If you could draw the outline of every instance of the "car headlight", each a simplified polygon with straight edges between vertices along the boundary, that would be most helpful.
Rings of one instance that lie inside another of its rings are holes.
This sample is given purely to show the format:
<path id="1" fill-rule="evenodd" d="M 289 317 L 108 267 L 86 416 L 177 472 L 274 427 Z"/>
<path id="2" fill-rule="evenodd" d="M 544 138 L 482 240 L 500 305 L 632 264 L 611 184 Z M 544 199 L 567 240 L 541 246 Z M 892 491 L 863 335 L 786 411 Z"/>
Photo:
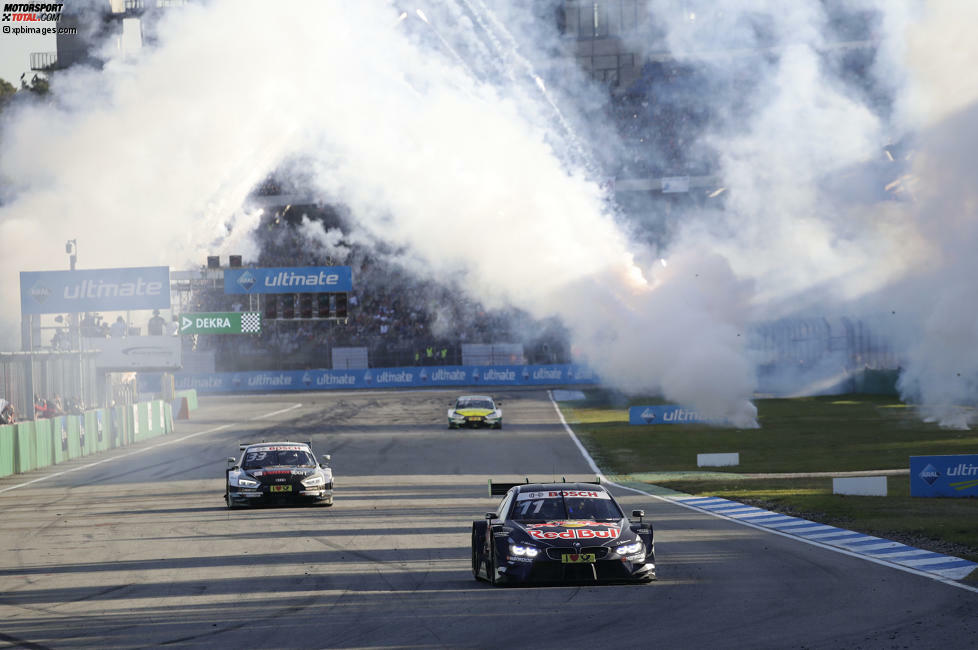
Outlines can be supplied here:
<path id="1" fill-rule="evenodd" d="M 464 420 L 465 416 L 458 413 L 453 412 L 450 416 L 450 419 L 455 420 Z"/>
<path id="2" fill-rule="evenodd" d="M 486 421 L 487 420 L 495 420 L 500 419 L 501 415 L 502 414 L 498 411 L 493 411 L 485 416 Z"/>
<path id="3" fill-rule="evenodd" d="M 250 478 L 242 476 L 240 476 L 235 479 L 231 480 L 232 485 L 237 487 L 250 488 L 255 488 L 259 486 L 259 482 Z"/>
<path id="4" fill-rule="evenodd" d="M 325 481 L 324 477 L 320 475 L 316 475 L 306 479 L 301 482 L 304 487 L 308 488 L 320 486 L 324 485 Z"/>
<path id="5" fill-rule="evenodd" d="M 634 554 L 639 552 L 643 549 L 643 545 L 641 541 L 636 541 L 635 543 L 618 546 L 616 550 L 619 555 L 626 556 Z"/>
<path id="6" fill-rule="evenodd" d="M 539 551 L 535 546 L 510 544 L 510 553 L 515 556 L 521 556 L 531 558 L 538 556 Z"/>

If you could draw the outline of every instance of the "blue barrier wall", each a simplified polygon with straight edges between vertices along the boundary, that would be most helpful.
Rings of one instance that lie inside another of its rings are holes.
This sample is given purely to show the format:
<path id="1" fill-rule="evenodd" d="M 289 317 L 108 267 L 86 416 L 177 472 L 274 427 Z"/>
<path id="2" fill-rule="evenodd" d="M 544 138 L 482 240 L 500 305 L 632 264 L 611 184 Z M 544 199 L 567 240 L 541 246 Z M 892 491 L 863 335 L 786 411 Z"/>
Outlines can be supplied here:
<path id="1" fill-rule="evenodd" d="M 272 371 L 212 373 L 175 373 L 174 385 L 177 390 L 193 389 L 201 393 L 224 393 L 376 388 L 415 388 L 429 386 L 519 386 L 581 384 L 595 384 L 597 380 L 591 369 L 575 364 L 549 365 L 473 366 L 429 366 L 343 370 Z M 156 393 L 160 391 L 160 374 L 139 373 L 139 390 L 144 393 Z"/>
<path id="2" fill-rule="evenodd" d="M 912 497 L 978 497 L 978 455 L 944 455 L 942 456 L 915 456 L 910 458 L 910 492 Z"/>
<path id="3" fill-rule="evenodd" d="M 636 425 L 677 424 L 700 423 L 707 423 L 711 421 L 700 416 L 696 411 L 675 405 L 650 405 L 646 406 L 633 406 L 629 408 L 629 424 Z"/>

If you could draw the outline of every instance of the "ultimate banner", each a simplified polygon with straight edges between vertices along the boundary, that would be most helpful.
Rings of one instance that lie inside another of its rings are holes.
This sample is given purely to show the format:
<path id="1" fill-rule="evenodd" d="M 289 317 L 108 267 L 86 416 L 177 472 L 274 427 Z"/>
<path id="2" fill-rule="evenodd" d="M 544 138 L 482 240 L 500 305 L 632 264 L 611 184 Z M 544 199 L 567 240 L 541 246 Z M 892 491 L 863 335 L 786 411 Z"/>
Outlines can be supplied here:
<path id="1" fill-rule="evenodd" d="M 334 266 L 330 267 L 296 267 L 228 269 L 224 271 L 224 294 L 278 294 L 301 293 L 347 293 L 352 291 L 352 271 L 350 266 Z"/>
<path id="2" fill-rule="evenodd" d="M 20 272 L 22 314 L 76 313 L 102 311 L 122 311 L 170 308 L 169 266 L 62 271 Z"/>
<path id="3" fill-rule="evenodd" d="M 414 388 L 430 386 L 508 386 L 582 384 L 594 384 L 598 380 L 590 369 L 573 364 L 556 364 L 552 365 L 403 367 L 341 370 L 317 369 L 313 370 L 206 373 L 174 373 L 174 385 L 177 390 L 194 389 L 201 393 L 224 393 L 297 391 L 378 388 Z M 140 390 L 147 393 L 159 392 L 159 375 L 139 374 Z"/>

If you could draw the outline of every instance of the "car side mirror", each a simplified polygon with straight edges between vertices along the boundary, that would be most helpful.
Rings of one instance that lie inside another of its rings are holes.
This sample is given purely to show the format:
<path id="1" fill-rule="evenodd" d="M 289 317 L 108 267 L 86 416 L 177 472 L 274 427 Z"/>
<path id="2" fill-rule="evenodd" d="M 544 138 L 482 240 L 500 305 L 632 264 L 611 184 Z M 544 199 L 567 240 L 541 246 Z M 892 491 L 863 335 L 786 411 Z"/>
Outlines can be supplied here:
<path id="1" fill-rule="evenodd" d="M 639 518 L 639 523 L 642 523 L 642 519 L 645 515 L 644 510 L 634 510 L 631 512 L 631 516 Z"/>
<path id="2" fill-rule="evenodd" d="M 233 457 L 228 457 L 227 459 L 227 463 L 229 467 L 233 467 L 236 463 L 236 459 Z"/>
<path id="3" fill-rule="evenodd" d="M 498 514 L 494 512 L 490 512 L 485 514 L 485 518 L 488 520 L 496 519 Z"/>
<path id="4" fill-rule="evenodd" d="M 320 456 L 323 463 L 328 463 L 331 459 L 331 455 L 329 454 L 324 454 Z"/>

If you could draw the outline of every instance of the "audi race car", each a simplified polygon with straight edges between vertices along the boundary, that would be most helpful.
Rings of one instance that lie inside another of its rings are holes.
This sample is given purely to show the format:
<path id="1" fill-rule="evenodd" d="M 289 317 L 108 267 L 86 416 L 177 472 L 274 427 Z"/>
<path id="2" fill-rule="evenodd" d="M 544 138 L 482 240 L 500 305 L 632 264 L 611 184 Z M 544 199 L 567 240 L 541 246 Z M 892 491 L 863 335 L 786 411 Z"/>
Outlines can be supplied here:
<path id="1" fill-rule="evenodd" d="M 498 407 L 502 404 L 496 404 L 491 397 L 478 395 L 460 396 L 448 411 L 448 428 L 470 427 L 474 428 L 483 427 L 502 429 L 502 412 Z"/>
<path id="2" fill-rule="evenodd" d="M 475 579 L 487 581 L 492 584 L 573 582 L 650 582 L 656 578 L 653 528 L 650 523 L 643 523 L 644 511 L 636 510 L 630 514 L 640 520 L 637 524 L 626 518 L 616 500 L 599 482 L 567 483 L 494 483 L 490 480 L 490 495 L 505 495 L 495 512 L 487 513 L 484 520 L 472 522 L 472 569 Z"/>
<path id="3" fill-rule="evenodd" d="M 318 464 L 309 443 L 287 442 L 266 442 L 240 445 L 242 454 L 239 460 L 232 457 L 227 458 L 225 502 L 228 508 L 262 504 L 286 504 L 318 503 L 327 506 L 333 505 L 333 470 L 327 466 L 330 456 L 324 454 Z"/>

